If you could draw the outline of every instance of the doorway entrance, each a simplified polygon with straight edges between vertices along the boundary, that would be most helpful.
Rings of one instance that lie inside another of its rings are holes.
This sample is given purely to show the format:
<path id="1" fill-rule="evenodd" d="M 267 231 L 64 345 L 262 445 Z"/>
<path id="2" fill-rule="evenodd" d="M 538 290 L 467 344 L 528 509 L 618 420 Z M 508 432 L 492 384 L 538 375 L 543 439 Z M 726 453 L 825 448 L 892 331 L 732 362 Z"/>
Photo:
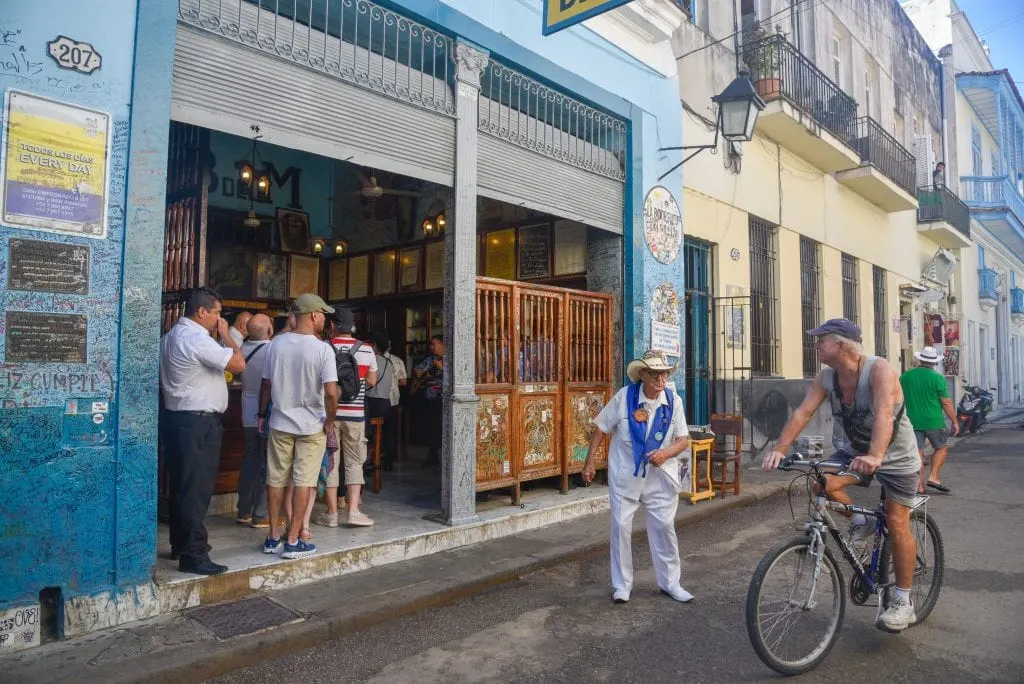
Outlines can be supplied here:
<path id="1" fill-rule="evenodd" d="M 686 417 L 690 425 L 706 425 L 710 423 L 709 397 L 711 326 L 713 293 L 711 269 L 712 244 L 691 238 L 684 238 L 685 280 L 685 391 Z"/>

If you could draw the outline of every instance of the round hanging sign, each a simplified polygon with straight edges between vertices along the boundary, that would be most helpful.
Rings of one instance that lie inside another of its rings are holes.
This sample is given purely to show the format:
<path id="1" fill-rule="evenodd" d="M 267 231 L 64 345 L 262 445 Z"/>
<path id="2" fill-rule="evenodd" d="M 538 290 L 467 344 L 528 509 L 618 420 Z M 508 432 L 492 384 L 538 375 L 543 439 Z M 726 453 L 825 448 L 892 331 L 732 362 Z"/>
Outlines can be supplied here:
<path id="1" fill-rule="evenodd" d="M 645 240 L 654 258 L 664 264 L 671 264 L 678 256 L 683 240 L 683 232 L 681 212 L 675 198 L 669 190 L 657 185 L 649 191 L 644 203 L 643 216 Z"/>

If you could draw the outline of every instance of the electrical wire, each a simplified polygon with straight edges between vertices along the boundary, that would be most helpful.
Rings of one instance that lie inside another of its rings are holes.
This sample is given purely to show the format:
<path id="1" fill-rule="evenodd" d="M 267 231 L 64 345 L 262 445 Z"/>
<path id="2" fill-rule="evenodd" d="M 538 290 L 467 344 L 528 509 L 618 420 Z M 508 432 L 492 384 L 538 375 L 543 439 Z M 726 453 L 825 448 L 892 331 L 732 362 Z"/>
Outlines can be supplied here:
<path id="1" fill-rule="evenodd" d="M 734 32 L 712 42 L 676 57 L 677 62 L 691 55 L 726 41 L 742 33 L 743 28 Z M 809 2 L 814 3 L 809 9 L 813 6 L 823 4 L 826 0 L 798 0 L 796 4 L 784 8 L 762 19 L 758 19 L 758 22 L 766 22 L 782 14 L 796 9 L 802 4 Z"/>

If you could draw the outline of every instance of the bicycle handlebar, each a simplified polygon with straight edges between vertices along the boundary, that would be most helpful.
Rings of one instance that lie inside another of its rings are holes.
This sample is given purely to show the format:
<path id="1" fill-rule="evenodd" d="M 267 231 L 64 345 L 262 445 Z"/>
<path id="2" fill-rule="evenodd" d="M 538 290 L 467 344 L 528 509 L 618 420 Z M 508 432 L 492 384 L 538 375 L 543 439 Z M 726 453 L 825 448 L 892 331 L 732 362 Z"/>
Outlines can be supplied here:
<path id="1" fill-rule="evenodd" d="M 816 470 L 824 467 L 827 468 L 831 467 L 838 468 L 844 467 L 846 464 L 841 462 L 824 459 L 817 460 L 809 459 L 798 452 L 784 458 L 777 467 L 780 470 L 787 471 L 791 470 L 795 467 L 808 467 Z"/>

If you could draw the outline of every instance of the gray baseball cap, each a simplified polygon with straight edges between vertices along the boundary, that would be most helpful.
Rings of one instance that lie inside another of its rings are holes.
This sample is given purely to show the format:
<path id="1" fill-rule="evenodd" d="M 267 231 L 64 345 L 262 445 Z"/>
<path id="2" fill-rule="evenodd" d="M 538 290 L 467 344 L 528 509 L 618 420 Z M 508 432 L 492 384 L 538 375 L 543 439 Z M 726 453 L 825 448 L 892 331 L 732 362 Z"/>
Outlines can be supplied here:
<path id="1" fill-rule="evenodd" d="M 821 336 L 831 334 L 836 334 L 859 343 L 863 342 L 861 330 L 857 324 L 845 318 L 837 318 L 828 320 L 816 328 L 806 331 L 806 334 L 813 336 Z"/>

